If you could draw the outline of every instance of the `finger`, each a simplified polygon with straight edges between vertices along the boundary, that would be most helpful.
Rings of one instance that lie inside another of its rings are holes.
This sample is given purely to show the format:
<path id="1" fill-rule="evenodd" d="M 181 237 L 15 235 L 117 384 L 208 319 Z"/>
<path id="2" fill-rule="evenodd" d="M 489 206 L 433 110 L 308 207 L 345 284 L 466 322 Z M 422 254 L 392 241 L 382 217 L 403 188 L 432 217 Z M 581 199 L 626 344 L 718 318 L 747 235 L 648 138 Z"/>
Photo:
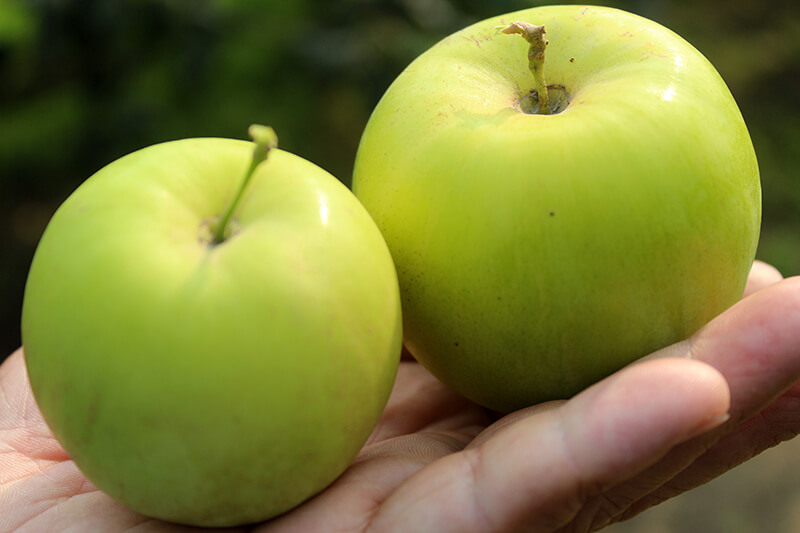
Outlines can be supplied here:
<path id="1" fill-rule="evenodd" d="M 781 273 L 773 266 L 761 261 L 757 260 L 753 264 L 746 285 L 744 292 L 745 297 L 758 291 L 783 279 Z"/>
<path id="2" fill-rule="evenodd" d="M 733 424 L 761 410 L 771 401 L 789 389 L 800 377 L 800 277 L 794 277 L 769 286 L 738 303 L 704 327 L 691 339 L 689 356 L 712 365 L 724 375 L 731 388 L 732 400 L 731 415 Z"/>
<path id="3" fill-rule="evenodd" d="M 640 489 L 640 494 L 610 494 L 611 499 L 633 502 L 621 517 L 628 518 L 654 505 L 706 482 L 766 449 L 800 433 L 800 302 L 800 276 L 771 285 L 743 300 L 697 333 L 691 342 L 682 343 L 688 352 L 684 354 L 713 365 L 726 377 L 731 389 L 731 419 L 724 427 L 678 447 L 658 465 L 642 474 L 635 484 Z"/>
<path id="4" fill-rule="evenodd" d="M 725 473 L 743 462 L 780 443 L 800 435 L 800 387 L 795 386 L 762 412 L 722 438 L 691 464 L 691 467 L 677 475 L 661 487 L 635 503 L 620 516 L 620 520 L 628 519 L 660 503 L 701 485 Z"/>
<path id="5" fill-rule="evenodd" d="M 392 530 L 458 532 L 484 532 L 516 530 L 525 525 L 532 531 L 551 531 L 572 521 L 584 503 L 606 489 L 634 475 L 663 457 L 673 446 L 719 423 L 728 409 L 728 388 L 722 376 L 708 365 L 685 359 L 668 359 L 631 366 L 585 391 L 558 408 L 535 411 L 500 430 L 481 444 L 450 455 L 421 470 L 390 496 L 374 517 L 371 527 L 375 532 Z"/>
<path id="6" fill-rule="evenodd" d="M 800 340 L 800 277 L 792 277 L 771 285 L 738 302 L 701 329 L 690 338 L 659 350 L 635 363 L 666 358 L 693 358 L 710 364 L 722 372 L 731 387 L 733 393 L 730 426 L 755 413 L 794 384 L 800 370 L 800 356 L 797 352 L 797 344 Z"/>
<path id="7" fill-rule="evenodd" d="M 502 431 L 507 427 L 515 424 L 523 419 L 538 415 L 547 411 L 558 409 L 565 404 L 568 400 L 555 400 L 533 405 L 511 413 L 504 416 L 492 424 L 479 434 L 469 443 L 468 448 L 477 447 L 494 437 L 494 435 Z"/>

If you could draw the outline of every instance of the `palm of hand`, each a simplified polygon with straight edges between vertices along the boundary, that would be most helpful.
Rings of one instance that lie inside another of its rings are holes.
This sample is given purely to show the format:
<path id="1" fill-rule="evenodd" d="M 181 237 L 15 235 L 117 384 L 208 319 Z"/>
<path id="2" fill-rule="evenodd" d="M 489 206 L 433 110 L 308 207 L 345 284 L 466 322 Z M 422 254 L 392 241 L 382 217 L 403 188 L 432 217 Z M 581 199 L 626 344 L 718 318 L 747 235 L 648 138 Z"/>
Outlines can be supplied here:
<path id="1" fill-rule="evenodd" d="M 677 344 L 623 370 L 568 401 L 553 402 L 516 412 L 493 423 L 492 414 L 451 392 L 414 361 L 402 361 L 393 394 L 378 426 L 355 462 L 329 489 L 286 515 L 266 524 L 227 531 L 438 531 L 591 531 L 630 516 L 710 479 L 800 431 L 800 278 L 782 281 L 740 302 L 689 340 Z M 71 527 L 79 531 L 191 531 L 195 529 L 159 522 L 131 512 L 97 490 L 85 479 L 51 435 L 38 412 L 27 382 L 21 349 L 0 366 L 0 531 L 51 531 Z M 775 276 L 757 264 L 748 293 L 776 281 Z"/>

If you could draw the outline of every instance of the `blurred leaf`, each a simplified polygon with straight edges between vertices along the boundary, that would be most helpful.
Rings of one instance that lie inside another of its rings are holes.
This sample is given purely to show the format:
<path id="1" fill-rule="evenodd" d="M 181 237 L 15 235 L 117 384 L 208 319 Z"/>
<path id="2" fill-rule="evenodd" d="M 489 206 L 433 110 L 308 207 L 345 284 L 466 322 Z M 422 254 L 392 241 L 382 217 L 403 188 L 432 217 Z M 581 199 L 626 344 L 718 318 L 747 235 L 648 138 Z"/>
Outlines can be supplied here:
<path id="1" fill-rule="evenodd" d="M 29 43 L 33 41 L 37 33 L 37 20 L 34 12 L 30 5 L 20 0 L 0 0 L 0 47 L 5 46 L 17 46 Z"/>
<path id="2" fill-rule="evenodd" d="M 767 231 L 763 233 L 759 246 L 757 257 L 773 265 L 786 276 L 793 275 L 797 275 L 800 271 L 800 234 L 797 233 L 796 227 L 790 226 L 779 226 L 772 227 Z"/>
<path id="3" fill-rule="evenodd" d="M 0 109 L 0 167 L 20 170 L 27 167 L 31 173 L 37 169 L 48 173 L 61 165 L 64 160 L 68 160 L 81 136 L 85 117 L 85 108 L 81 93 L 73 86 L 62 86 L 44 92 L 10 106 Z M 4 180 L 18 179 L 22 176 L 12 176 L 4 173 L 0 176 Z M 58 176 L 50 176 L 51 181 Z"/>

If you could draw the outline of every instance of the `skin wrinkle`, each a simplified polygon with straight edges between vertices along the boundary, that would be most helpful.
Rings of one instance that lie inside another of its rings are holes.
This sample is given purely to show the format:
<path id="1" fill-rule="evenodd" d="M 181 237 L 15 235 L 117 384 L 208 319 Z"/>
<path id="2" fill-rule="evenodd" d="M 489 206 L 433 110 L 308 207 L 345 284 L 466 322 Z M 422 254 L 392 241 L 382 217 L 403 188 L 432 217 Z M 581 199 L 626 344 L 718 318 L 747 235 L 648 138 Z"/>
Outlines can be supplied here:
<path id="1" fill-rule="evenodd" d="M 130 513 L 120 513 L 116 508 L 114 524 L 108 524 L 101 530 L 94 524 L 110 506 L 102 493 L 95 491 L 83 494 L 83 498 L 72 499 L 68 502 L 60 502 L 37 517 L 39 520 L 34 519 L 26 522 L 27 528 L 18 530 L 18 533 L 39 533 L 43 531 L 52 531 L 82 533 L 89 531 L 93 533 L 116 533 L 120 531 L 174 532 L 178 531 L 193 532 L 198 530 L 191 527 L 165 523 L 155 519 Z M 82 515 L 89 521 L 75 527 L 67 529 L 62 528 L 59 514 L 70 516 Z M 240 528 L 212 530 L 224 533 L 245 532 L 252 528 Z M 69 508 L 62 512 L 63 507 Z"/>
<path id="2" fill-rule="evenodd" d="M 569 439 L 564 436 L 562 439 L 566 453 L 567 462 L 573 466 L 574 478 L 580 481 L 579 489 L 573 492 L 578 495 L 568 506 L 572 509 L 567 519 L 554 526 L 563 528 L 564 532 L 585 530 L 580 526 L 583 516 L 591 520 L 596 519 L 598 509 L 606 509 L 617 506 L 604 491 L 611 487 L 604 487 L 597 482 L 593 486 L 582 481 L 583 468 L 579 467 L 574 459 L 570 460 L 574 453 L 570 451 Z M 559 416 L 559 420 L 563 421 L 563 416 Z M 558 425 L 563 428 L 563 422 Z"/>
<path id="3" fill-rule="evenodd" d="M 633 507 L 637 505 L 651 494 L 665 487 L 665 478 L 670 479 L 674 477 L 676 471 L 683 471 L 695 463 L 698 458 L 703 456 L 715 444 L 717 440 L 704 440 L 700 439 L 681 443 L 671 449 L 669 453 L 682 459 L 678 461 L 671 461 L 666 466 L 657 464 L 643 471 L 640 475 L 625 481 L 625 485 L 621 487 L 620 492 L 630 492 L 635 495 L 629 498 Z M 630 518 L 636 514 L 628 515 L 630 507 L 619 510 L 617 515 L 609 517 L 607 521 L 595 523 L 596 528 L 604 527 L 612 523 Z M 669 496 L 665 500 L 680 494 L 676 493 Z"/>
<path id="4" fill-rule="evenodd" d="M 659 474 L 661 461 L 675 450 L 685 445 L 675 443 L 692 437 L 708 426 L 707 420 L 699 419 L 696 428 L 686 428 L 682 437 L 677 434 L 672 437 L 673 444 L 643 441 L 639 446 L 651 447 L 656 446 L 650 454 L 651 460 L 646 464 L 640 465 L 637 473 L 624 479 L 613 479 L 608 485 L 604 486 L 588 497 L 570 524 L 577 531 L 589 531 L 612 522 L 629 507 L 648 493 L 658 488 L 663 477 L 669 478 L 673 476 L 676 468 L 684 465 L 669 464 L 663 474 Z M 694 374 L 701 383 L 707 383 L 711 377 L 720 384 L 724 382 L 721 375 L 709 368 L 700 374 Z M 633 465 L 624 465 L 624 459 L 628 456 L 635 457 L 642 454 L 634 448 L 628 453 L 622 453 L 623 464 L 619 467 L 630 470 Z M 703 453 L 705 447 L 699 446 L 686 463 L 691 464 L 695 457 Z M 624 393 L 622 398 L 617 398 L 617 403 L 625 403 L 626 399 Z M 627 425 L 626 421 L 617 421 L 616 424 L 622 423 L 621 429 L 625 429 Z M 660 364 L 669 365 L 669 361 L 663 359 Z M 660 394 L 672 395 L 669 391 L 665 391 Z M 702 363 L 694 363 L 693 365 L 701 364 L 698 369 L 703 367 Z M 614 468 L 612 463 L 605 468 Z M 617 437 L 624 440 L 624 434 Z M 598 514 L 598 510 L 603 510 L 603 514 Z M 601 443 L 597 443 L 600 448 L 604 447 Z M 631 399 L 636 403 L 638 404 L 638 399 Z M 620 449 L 615 455 L 620 455 Z M 718 407 L 724 409 L 723 405 Z"/>
<path id="5" fill-rule="evenodd" d="M 385 456 L 392 456 L 405 448 L 409 448 L 409 440 L 419 440 L 419 446 L 410 446 L 415 452 L 405 454 L 404 457 L 418 457 L 439 456 L 463 450 L 471 439 L 470 435 L 455 431 L 425 431 L 425 432 L 399 436 L 365 447 L 353 462 L 354 465 L 363 462 Z M 435 442 L 430 442 L 431 438 Z"/>
<path id="6" fill-rule="evenodd" d="M 11 431 L 0 431 L 0 440 L 6 443 L 7 449 L 0 451 L 0 464 L 6 463 L 11 464 L 16 462 L 17 465 L 24 464 L 24 468 L 17 467 L 19 474 L 18 476 L 10 476 L 7 469 L 0 470 L 0 488 L 24 478 L 34 475 L 42 474 L 48 469 L 58 464 L 63 459 L 53 459 L 45 457 L 40 457 L 27 451 L 26 448 L 32 440 L 25 435 L 25 430 L 16 429 Z M 38 449 L 42 447 L 37 446 L 30 449 Z M 17 433 L 22 433 L 22 436 L 16 436 Z"/>
<path id="7" fill-rule="evenodd" d="M 711 453 L 702 455 L 693 462 L 694 466 L 705 467 L 707 474 L 701 478 L 685 474 L 683 470 L 647 498 L 643 498 L 618 517 L 622 520 L 627 520 L 660 503 L 710 481 L 722 473 L 774 446 L 797 435 L 800 430 L 800 419 L 796 414 L 800 412 L 800 405 L 796 405 L 793 409 L 795 416 L 787 417 L 794 423 L 794 429 L 787 428 L 780 439 L 763 429 L 773 427 L 768 414 L 760 413 L 749 420 L 735 432 L 713 442 L 706 451 Z M 780 404 L 771 405 L 767 411 L 784 412 Z M 716 450 L 723 452 L 718 457 L 712 453 Z M 735 450 L 734 455 L 725 452 L 725 450 Z"/>
<path id="8" fill-rule="evenodd" d="M 624 492 L 620 492 L 613 495 L 606 493 L 600 494 L 597 499 L 599 503 L 595 505 L 595 512 L 582 514 L 588 518 L 588 525 L 584 526 L 579 522 L 575 520 L 576 525 L 575 530 L 584 531 L 595 531 L 615 521 L 615 517 L 617 517 L 637 501 L 637 497 L 627 497 Z M 640 491 L 646 488 L 642 487 Z"/>
<path id="9" fill-rule="evenodd" d="M 363 477 L 356 479 L 342 481 L 342 486 L 350 485 L 354 486 L 354 490 L 361 494 L 360 503 L 360 514 L 362 518 L 349 530 L 341 529 L 336 529 L 343 532 L 366 532 L 373 517 L 377 512 L 382 502 L 385 498 L 385 483 L 383 479 L 375 481 Z"/>
<path id="10" fill-rule="evenodd" d="M 23 399 L 13 401 L 14 393 L 19 392 L 22 388 L 21 384 L 7 379 L 4 371 L 0 376 L 0 397 L 3 407 L 0 411 L 0 441 L 6 443 L 14 452 L 24 455 L 27 463 L 36 465 L 36 470 L 41 471 L 54 461 L 62 461 L 68 459 L 67 455 L 54 440 L 52 434 L 44 423 L 31 392 L 27 389 L 19 394 Z M 10 414 L 20 410 L 22 414 L 18 423 L 10 419 Z M 9 372 L 13 371 L 13 365 L 18 365 L 23 363 L 10 357 L 9 369 L 3 369 Z M 2 454 L 9 453 L 3 449 Z M 42 461 L 47 464 L 41 465 Z"/>
<path id="11" fill-rule="evenodd" d="M 727 470 L 735 467 L 765 450 L 773 447 L 796 436 L 800 428 L 800 421 L 797 417 L 782 416 L 785 411 L 785 403 L 789 403 L 795 413 L 800 413 L 800 403 L 793 399 L 780 398 L 779 403 L 775 403 L 757 413 L 743 423 L 737 432 L 726 435 L 717 441 L 713 446 L 723 446 L 732 450 L 739 450 L 738 454 L 733 455 L 729 454 L 722 455 L 723 460 L 717 470 Z M 742 446 L 738 444 L 755 443 L 757 446 Z M 766 427 L 771 428 L 770 432 L 761 431 Z M 736 446 L 731 446 L 731 442 L 736 442 Z M 709 477 L 706 481 L 713 479 Z M 778 431 L 773 430 L 778 427 Z"/>
<path id="12" fill-rule="evenodd" d="M 460 455 L 468 473 L 467 481 L 468 491 L 471 495 L 471 501 L 474 510 L 472 514 L 480 527 L 479 531 L 491 532 L 492 531 L 499 531 L 484 506 L 485 499 L 480 489 L 482 485 L 479 480 L 482 476 L 483 467 L 485 463 L 483 459 L 483 447 L 479 447 L 461 451 Z"/>
<path id="13" fill-rule="evenodd" d="M 3 417 L 3 414 L 13 412 L 13 406 L 8 394 L 6 390 L 7 385 L 4 385 L 7 380 L 4 379 L 3 373 L 0 373 L 0 429 L 5 429 L 5 419 L 7 415 Z"/>
<path id="14" fill-rule="evenodd" d="M 559 450 L 557 457 L 548 464 L 549 469 L 557 471 L 559 477 L 571 479 L 567 486 L 561 486 L 553 493 L 541 494 L 534 483 L 526 500 L 537 503 L 524 509 L 528 513 L 536 511 L 540 513 L 535 524 L 530 525 L 532 531 L 550 531 L 567 526 L 580 511 L 583 505 L 602 489 L 602 484 L 585 478 L 586 465 L 581 465 L 577 454 L 573 449 L 574 439 L 565 415 L 564 409 L 557 409 L 543 414 L 549 419 L 539 424 L 546 427 L 541 430 L 550 433 L 553 441 L 551 448 Z M 505 525 L 521 527 L 520 520 L 525 518 L 509 518 L 513 521 Z M 558 503 L 557 512 L 553 513 L 553 502 Z"/>
<path id="15" fill-rule="evenodd" d="M 402 479 L 405 475 L 402 461 L 395 457 L 386 457 L 377 459 L 383 463 L 394 463 L 394 468 L 383 470 L 394 475 L 385 475 L 376 480 L 371 479 L 369 475 L 360 475 L 359 467 L 355 466 L 348 470 L 349 474 L 342 477 L 334 483 L 340 491 L 349 486 L 359 495 L 359 512 L 350 514 L 362 517 L 347 521 L 348 530 L 326 523 L 327 531 L 366 532 L 373 517 L 386 497 L 387 486 L 396 486 L 399 482 L 387 483 L 387 477 Z M 309 533 L 302 523 L 298 528 L 296 524 L 288 526 L 288 531 L 298 531 L 304 533 Z M 263 529 L 264 532 L 274 530 L 267 524 Z M 315 499 L 324 498 L 324 496 L 317 496 L 308 502 L 313 505 Z M 372 465 L 371 465 L 364 467 L 368 472 Z M 279 526 L 274 528 L 283 531 Z M 262 527 L 257 529 L 262 532 Z"/>
<path id="16" fill-rule="evenodd" d="M 27 394 L 24 400 L 23 416 L 21 424 L 10 424 L 0 419 L 0 440 L 9 448 L 0 451 L 0 455 L 18 455 L 24 458 L 21 462 L 27 465 L 25 475 L 40 473 L 54 465 L 69 459 L 68 455 L 58 444 L 41 418 L 31 396 Z M 10 480 L 0 474 L 0 484 Z M 12 412 L 13 406 L 9 405 L 8 412 Z"/>
<path id="17" fill-rule="evenodd" d="M 738 396 L 764 396 L 763 391 L 769 391 L 769 395 L 760 402 L 762 405 L 771 400 L 776 398 L 793 386 L 793 382 L 786 383 L 784 387 L 776 391 L 774 387 L 764 388 L 762 383 L 771 383 L 779 380 L 781 370 L 775 368 L 773 361 L 775 357 L 774 350 L 782 345 L 781 332 L 770 331 L 769 323 L 760 318 L 756 325 L 748 326 L 747 331 L 751 336 L 754 329 L 758 332 L 758 341 L 754 342 L 749 340 L 753 337 L 745 336 L 739 331 L 736 336 L 740 344 L 740 351 L 744 353 L 738 358 L 743 360 L 737 368 L 744 368 L 744 371 L 732 376 L 725 376 L 729 380 L 734 379 L 738 380 L 760 376 L 758 383 L 752 383 L 746 390 L 747 395 L 739 392 Z M 770 307 L 771 313 L 786 315 L 791 312 L 800 318 L 800 307 L 779 309 L 774 305 Z M 752 410 L 743 412 L 740 421 L 753 414 Z M 733 315 L 740 319 L 739 315 L 746 316 L 743 309 Z M 794 284 L 800 291 L 800 277 Z"/>
<path id="18" fill-rule="evenodd" d="M 579 484 L 566 506 L 567 510 L 562 512 L 565 518 L 555 517 L 550 518 L 551 525 L 547 528 L 559 528 L 569 524 L 580 512 L 584 504 L 603 489 L 598 483 L 587 483 L 583 476 L 585 469 L 581 467 L 573 449 L 574 441 L 568 438 L 568 431 L 563 408 L 555 412 L 556 428 L 561 447 L 563 459 L 560 466 L 569 466 L 574 480 Z"/>
<path id="19" fill-rule="evenodd" d="M 422 501 L 426 500 L 431 492 L 435 493 L 439 486 L 427 485 L 423 490 L 417 491 L 412 499 L 408 503 L 408 507 L 413 507 Z M 381 511 L 383 510 L 379 507 L 373 515 L 368 527 L 367 532 L 372 533 L 379 533 L 388 532 L 388 530 L 381 528 L 376 528 L 375 522 L 382 516 Z M 441 483 L 443 480 L 437 480 Z M 416 475 L 419 472 L 415 472 Z M 389 495 L 391 497 L 393 493 Z"/>
<path id="20" fill-rule="evenodd" d="M 724 424 L 720 427 L 700 437 L 679 445 L 673 453 L 676 457 L 684 456 L 684 459 L 675 463 L 670 463 L 671 471 L 668 476 L 658 476 L 655 488 L 647 496 L 661 491 L 665 487 L 669 487 L 672 482 L 683 472 L 695 466 L 712 450 L 716 447 L 725 434 Z"/>
<path id="21" fill-rule="evenodd" d="M 617 517 L 632 505 L 639 499 L 638 496 L 629 496 L 623 491 L 619 491 L 615 493 L 601 492 L 591 501 L 586 502 L 583 507 L 570 524 L 569 530 L 580 531 L 594 531 L 603 527 L 615 521 L 615 517 Z M 647 491 L 647 487 L 642 487 L 633 494 L 639 494 Z"/>
<path id="22" fill-rule="evenodd" d="M 401 366 L 406 372 L 398 372 L 398 380 L 380 422 L 367 441 L 367 445 L 396 436 L 428 430 L 449 430 L 469 426 L 477 428 L 486 426 L 488 418 L 483 409 L 463 398 L 457 396 L 440 382 L 431 376 L 415 362 L 402 362 Z M 409 390 L 401 385 L 424 375 L 425 380 Z M 459 414 L 458 419 L 454 419 L 453 414 Z M 465 406 L 471 407 L 465 411 Z"/>
<path id="23" fill-rule="evenodd" d="M 49 512 L 57 507 L 61 503 L 67 499 L 65 498 L 48 499 L 46 498 L 40 501 L 45 504 L 44 509 L 37 508 L 31 509 L 27 516 L 23 517 L 21 522 L 16 522 L 9 530 L 18 532 L 23 531 L 23 528 L 34 521 L 40 521 L 46 518 Z"/>

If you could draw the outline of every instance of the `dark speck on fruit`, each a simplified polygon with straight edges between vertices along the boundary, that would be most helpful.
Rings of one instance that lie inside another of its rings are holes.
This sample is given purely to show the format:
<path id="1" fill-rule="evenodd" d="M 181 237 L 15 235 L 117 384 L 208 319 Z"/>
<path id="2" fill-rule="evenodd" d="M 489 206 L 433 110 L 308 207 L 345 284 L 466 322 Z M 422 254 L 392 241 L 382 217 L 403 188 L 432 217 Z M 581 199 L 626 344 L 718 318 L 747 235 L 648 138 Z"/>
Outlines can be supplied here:
<path id="1" fill-rule="evenodd" d="M 569 59 L 569 63 L 570 61 L 571 63 L 575 61 L 575 59 L 576 58 L 572 57 Z"/>
<path id="2" fill-rule="evenodd" d="M 552 217 L 556 214 L 552 211 L 550 213 L 549 211 L 549 216 Z"/>

